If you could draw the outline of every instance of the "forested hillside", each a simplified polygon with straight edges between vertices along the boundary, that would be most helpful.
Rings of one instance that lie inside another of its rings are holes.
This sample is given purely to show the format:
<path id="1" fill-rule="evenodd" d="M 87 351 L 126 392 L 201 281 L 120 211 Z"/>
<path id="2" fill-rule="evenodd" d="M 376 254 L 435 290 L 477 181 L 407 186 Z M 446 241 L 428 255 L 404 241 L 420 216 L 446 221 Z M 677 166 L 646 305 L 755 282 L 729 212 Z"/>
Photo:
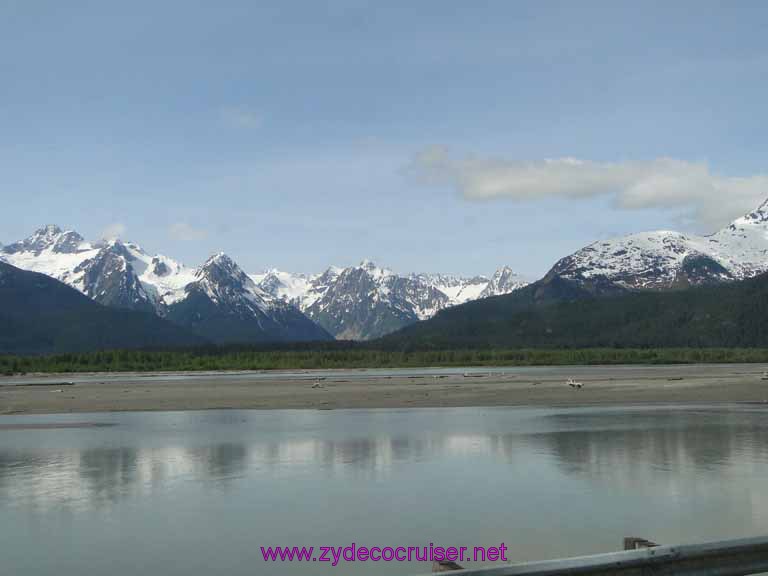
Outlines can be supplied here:
<path id="1" fill-rule="evenodd" d="M 512 294 L 473 302 L 442 311 L 432 319 L 404 329 L 379 341 L 381 347 L 388 349 L 517 348 L 738 347 L 768 347 L 768 274 L 733 283 L 661 292 L 628 292 L 597 296 L 598 290 L 589 291 L 556 277 L 537 282 Z"/>
<path id="2" fill-rule="evenodd" d="M 45 275 L 21 270 L 0 261 L 0 354 L 38 354 L 105 349 L 191 346 L 203 344 L 204 340 L 150 313 L 102 306 L 70 287 Z"/>

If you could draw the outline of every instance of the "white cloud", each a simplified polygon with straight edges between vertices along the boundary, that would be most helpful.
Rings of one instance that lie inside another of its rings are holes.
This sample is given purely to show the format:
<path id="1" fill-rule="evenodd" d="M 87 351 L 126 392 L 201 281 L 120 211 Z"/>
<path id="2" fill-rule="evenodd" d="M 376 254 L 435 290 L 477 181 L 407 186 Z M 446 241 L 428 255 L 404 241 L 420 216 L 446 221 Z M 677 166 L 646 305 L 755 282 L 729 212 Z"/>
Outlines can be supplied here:
<path id="1" fill-rule="evenodd" d="M 197 228 L 185 222 L 176 222 L 171 225 L 168 230 L 169 235 L 172 239 L 180 241 L 194 241 L 203 239 L 207 237 L 207 231 L 201 228 Z"/>
<path id="2" fill-rule="evenodd" d="M 677 216 L 690 220 L 699 228 L 711 231 L 755 208 L 768 197 L 768 173 L 741 177 L 730 177 L 712 173 L 706 164 L 666 158 L 643 161 L 604 163 L 568 158 L 521 161 L 497 158 L 455 157 L 441 146 L 423 150 L 411 163 L 408 171 L 424 182 L 453 186 L 468 200 L 507 198 L 523 201 L 556 196 L 578 199 L 599 196 L 611 196 L 617 208 L 628 209 L 663 208 L 674 211 Z"/>
<path id="3" fill-rule="evenodd" d="M 228 126 L 239 128 L 259 128 L 263 123 L 263 117 L 260 113 L 244 107 L 235 107 L 230 106 L 219 109 L 220 120 Z"/>
<path id="4" fill-rule="evenodd" d="M 116 222 L 112 223 L 103 229 L 101 235 L 103 239 L 108 240 L 118 239 L 124 235 L 126 230 L 126 226 L 122 223 Z"/>

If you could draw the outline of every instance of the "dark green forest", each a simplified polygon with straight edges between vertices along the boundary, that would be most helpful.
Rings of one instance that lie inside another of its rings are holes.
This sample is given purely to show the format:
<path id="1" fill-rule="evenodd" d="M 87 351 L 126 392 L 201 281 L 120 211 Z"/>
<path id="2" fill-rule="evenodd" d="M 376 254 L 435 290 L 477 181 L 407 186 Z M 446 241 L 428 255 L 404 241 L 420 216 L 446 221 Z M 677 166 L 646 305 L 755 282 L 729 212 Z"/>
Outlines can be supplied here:
<path id="1" fill-rule="evenodd" d="M 413 351 L 388 351 L 360 348 L 345 349 L 305 350 L 226 350 L 150 351 L 123 350 L 103 352 L 60 354 L 45 356 L 0 356 L 0 373 L 7 375 L 34 372 L 78 372 L 242 370 L 383 368 L 441 366 L 522 366 L 547 365 L 633 364 L 768 362 L 768 349 L 714 348 L 594 349 L 447 350 Z"/>
<path id="2" fill-rule="evenodd" d="M 585 290 L 576 289 L 562 278 L 545 279 L 508 295 L 479 300 L 441 311 L 434 318 L 410 326 L 379 341 L 378 346 L 387 349 L 429 349 L 478 348 L 498 349 L 533 348 L 564 349 L 571 348 L 752 348 L 768 347 L 768 274 L 744 281 L 661 292 L 628 292 L 596 295 Z"/>

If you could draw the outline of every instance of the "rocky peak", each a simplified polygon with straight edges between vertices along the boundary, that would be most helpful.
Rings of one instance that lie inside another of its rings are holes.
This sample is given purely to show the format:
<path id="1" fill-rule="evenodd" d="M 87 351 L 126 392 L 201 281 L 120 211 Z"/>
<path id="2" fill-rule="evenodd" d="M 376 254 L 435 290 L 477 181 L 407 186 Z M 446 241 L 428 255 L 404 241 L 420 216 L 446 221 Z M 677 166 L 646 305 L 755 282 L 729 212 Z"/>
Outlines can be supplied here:
<path id="1" fill-rule="evenodd" d="M 508 266 L 505 265 L 495 271 L 487 286 L 480 294 L 480 298 L 499 295 L 506 294 L 523 286 L 527 283 Z"/>
<path id="2" fill-rule="evenodd" d="M 127 246 L 123 242 L 118 239 L 113 239 L 104 243 L 101 247 L 100 252 L 107 253 L 117 258 L 123 258 L 126 262 L 130 263 L 136 260 L 135 256 L 131 252 Z"/>
<path id="3" fill-rule="evenodd" d="M 244 285 L 248 280 L 247 276 L 242 270 L 229 256 L 222 252 L 210 256 L 197 271 L 195 275 L 196 279 L 206 279 L 215 283 L 230 283 L 234 281 Z"/>
<path id="4" fill-rule="evenodd" d="M 390 269 L 377 266 L 374 262 L 368 259 L 364 259 L 357 267 L 344 269 L 344 273 L 351 270 L 361 271 L 375 280 L 379 280 L 393 275 L 393 273 Z"/>
<path id="5" fill-rule="evenodd" d="M 40 255 L 43 251 L 50 250 L 56 253 L 75 253 L 79 251 L 80 244 L 84 242 L 84 238 L 74 231 L 64 231 L 56 225 L 47 225 L 37 230 L 30 236 L 22 241 L 11 244 L 3 248 L 3 252 L 10 254 L 24 252 L 28 252 L 32 253 L 36 256 Z"/>
<path id="6" fill-rule="evenodd" d="M 221 251 L 209 258 L 195 273 L 195 281 L 186 288 L 187 292 L 201 291 L 215 303 L 228 306 L 232 309 L 253 309 L 254 306 L 262 311 L 277 304 L 276 299 L 257 286 L 249 276 L 228 256 Z"/>
<path id="7" fill-rule="evenodd" d="M 315 283 L 322 286 L 327 285 L 334 281 L 338 278 L 340 274 L 340 270 L 334 267 L 328 267 L 321 275 L 316 278 Z"/>
<path id="8" fill-rule="evenodd" d="M 513 271 L 511 267 L 507 266 L 503 266 L 495 271 L 490 281 L 498 284 L 502 284 L 507 283 L 513 280 L 515 281 L 519 280 L 519 276 Z"/>
<path id="9" fill-rule="evenodd" d="M 744 217 L 751 220 L 763 222 L 768 221 L 768 199 L 766 199 L 757 209 L 750 213 Z"/>
<path id="10" fill-rule="evenodd" d="M 83 261 L 75 267 L 74 273 L 77 278 L 76 285 L 81 291 L 101 304 L 109 306 L 149 311 L 155 311 L 155 303 L 140 281 L 131 263 L 135 259 L 120 241 L 110 241 L 101 247 L 96 255 Z"/>
<path id="11" fill-rule="evenodd" d="M 54 224 L 49 224 L 37 230 L 33 236 L 42 237 L 53 237 L 57 236 L 62 233 L 62 229 L 58 226 Z"/>
<path id="12" fill-rule="evenodd" d="M 153 257 L 151 261 L 151 271 L 155 276 L 162 277 L 167 276 L 171 271 L 165 262 L 164 262 L 157 257 Z"/>
<path id="13" fill-rule="evenodd" d="M 278 295 L 281 289 L 285 288 L 285 284 L 279 276 L 277 270 L 272 269 L 267 271 L 264 276 L 258 284 L 261 289 L 273 295 Z"/>
<path id="14" fill-rule="evenodd" d="M 200 268 L 217 267 L 225 266 L 228 267 L 233 267 L 237 265 L 234 262 L 228 255 L 223 252 L 218 252 L 207 259 Z"/>
<path id="15" fill-rule="evenodd" d="M 76 253 L 80 251 L 81 244 L 84 242 L 84 238 L 74 231 L 67 231 L 62 233 L 53 245 L 53 252 L 60 253 Z"/>
<path id="16" fill-rule="evenodd" d="M 373 277 L 371 273 L 376 269 L 374 268 L 371 269 L 360 266 L 347 268 L 342 271 L 334 281 L 336 285 L 345 287 L 348 291 L 361 292 L 365 292 L 369 290 L 373 287 Z"/>
<path id="17" fill-rule="evenodd" d="M 753 226 L 763 224 L 768 222 L 768 199 L 753 211 L 748 213 L 734 221 L 729 227 L 730 230 L 736 230 L 744 226 Z"/>

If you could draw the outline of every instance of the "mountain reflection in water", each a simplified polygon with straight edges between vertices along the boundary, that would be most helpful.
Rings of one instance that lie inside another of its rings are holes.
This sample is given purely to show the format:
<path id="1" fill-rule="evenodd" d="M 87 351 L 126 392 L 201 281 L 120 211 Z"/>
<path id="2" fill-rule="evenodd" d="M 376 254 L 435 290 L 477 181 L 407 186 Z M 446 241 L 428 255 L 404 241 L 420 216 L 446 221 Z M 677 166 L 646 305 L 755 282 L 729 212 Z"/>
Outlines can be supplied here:
<path id="1" fill-rule="evenodd" d="M 230 554 L 255 555 L 259 545 L 315 545 L 367 541 L 412 545 L 439 541 L 471 545 L 507 541 L 518 560 L 614 550 L 624 535 L 636 534 L 663 541 L 691 541 L 768 532 L 768 413 L 760 407 L 737 406 L 721 408 L 467 409 L 148 413 L 93 415 L 94 420 L 113 422 L 114 427 L 8 430 L 0 432 L 0 544 L 13 546 L 66 511 L 75 537 L 107 539 L 101 546 L 107 550 L 112 543 L 97 527 L 110 518 L 132 537 L 163 539 L 172 550 L 185 549 L 191 560 L 204 552 L 187 549 L 190 541 L 206 540 L 209 530 L 229 534 L 227 541 L 215 541 Z M 9 417 L 16 422 L 66 422 L 68 416 Z M 159 518 L 184 526 L 184 534 L 171 537 Z M 68 553 L 52 547 L 51 570 Z M 376 566 L 373 573 L 396 573 L 397 565 Z M 297 565 L 285 566 L 281 573 L 310 573 Z M 169 570 L 160 557 L 153 569 Z M 230 573 L 240 573 L 234 559 Z"/>

